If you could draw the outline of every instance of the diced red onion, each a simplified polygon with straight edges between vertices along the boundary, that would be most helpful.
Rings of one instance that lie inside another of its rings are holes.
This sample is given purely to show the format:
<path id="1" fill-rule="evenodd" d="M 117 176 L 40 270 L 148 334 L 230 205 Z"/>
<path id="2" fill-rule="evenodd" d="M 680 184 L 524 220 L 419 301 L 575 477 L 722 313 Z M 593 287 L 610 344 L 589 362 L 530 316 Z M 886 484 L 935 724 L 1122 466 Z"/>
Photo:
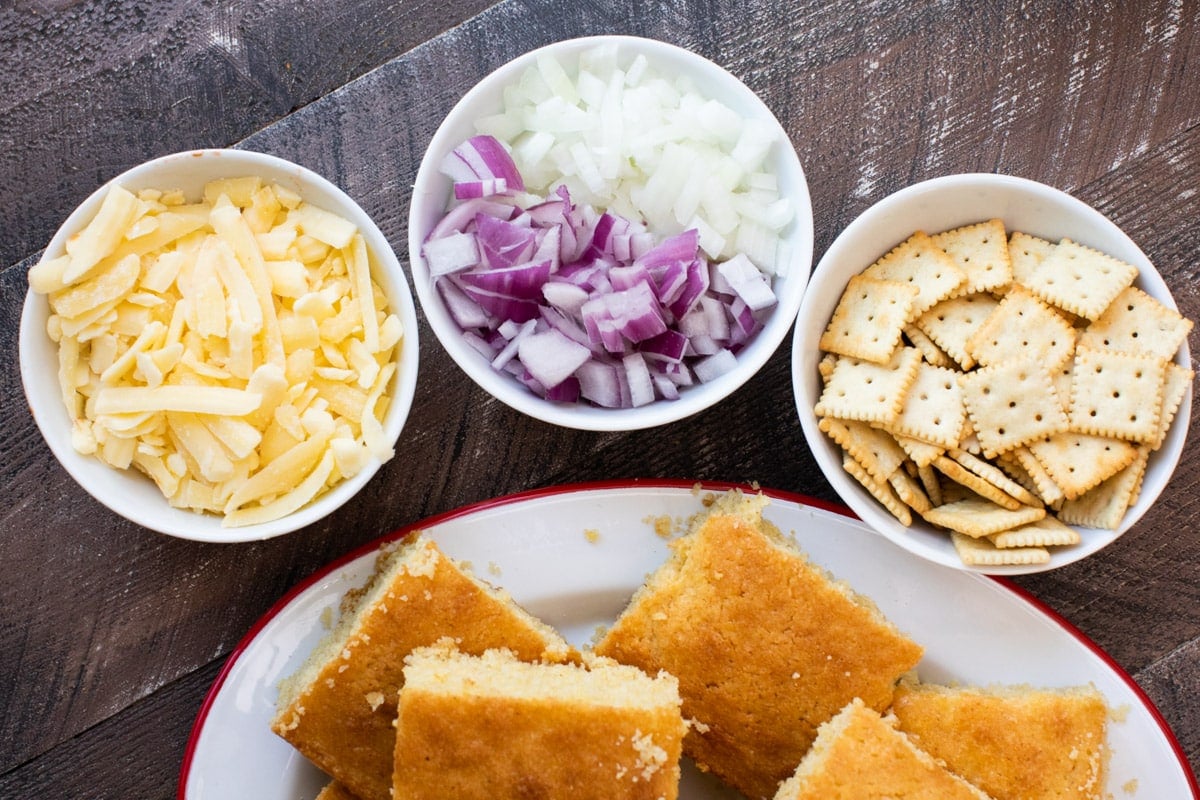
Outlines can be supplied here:
<path id="1" fill-rule="evenodd" d="M 523 191 L 525 187 L 521 176 L 510 154 L 498 140 L 491 136 L 482 135 L 472 137 L 461 144 L 445 157 L 441 165 L 441 171 L 457 183 L 462 182 L 468 183 L 482 180 L 505 179 L 507 187 L 517 191 Z"/>
<path id="2" fill-rule="evenodd" d="M 476 235 L 472 233 L 453 233 L 444 237 L 427 241 L 422 248 L 431 276 L 436 277 L 467 269 L 480 262 L 480 253 Z"/>
<path id="3" fill-rule="evenodd" d="M 630 392 L 630 401 L 632 406 L 636 407 L 648 404 L 655 399 L 654 386 L 644 358 L 641 353 L 633 352 L 623 357 L 622 361 Z"/>
<path id="4" fill-rule="evenodd" d="M 497 194 L 502 194 L 507 191 L 508 183 L 504 178 L 489 179 L 468 181 L 456 181 L 453 188 L 455 198 L 460 200 L 486 197 Z"/>
<path id="5" fill-rule="evenodd" d="M 760 310 L 776 304 L 776 298 L 764 276 L 744 254 L 739 253 L 732 258 L 717 265 L 717 271 L 725 279 L 736 294 L 753 310 Z"/>
<path id="6" fill-rule="evenodd" d="M 547 387 L 556 386 L 571 377 L 577 369 L 590 359 L 592 354 L 590 349 L 572 340 L 557 330 L 552 329 L 541 333 L 535 333 L 519 338 L 518 353 L 521 362 L 534 378 Z"/>
<path id="7" fill-rule="evenodd" d="M 723 349 L 693 364 L 696 378 L 702 382 L 710 382 L 732 370 L 736 365 L 736 358 L 730 350 Z"/>
<path id="8" fill-rule="evenodd" d="M 537 300 L 542 294 L 542 289 L 550 274 L 550 262 L 529 262 L 502 268 L 475 270 L 458 273 L 456 277 L 465 286 L 520 300 Z"/>
<path id="9" fill-rule="evenodd" d="M 441 298 L 471 347 L 534 392 L 556 402 L 585 401 L 600 407 L 640 406 L 658 399 L 678 399 L 681 388 L 717 378 L 736 365 L 736 353 L 761 325 L 755 313 L 775 303 L 768 279 L 744 256 L 713 265 L 699 248 L 699 233 L 694 227 L 659 241 L 637 221 L 572 202 L 565 185 L 525 208 L 529 195 L 495 194 L 516 187 L 504 161 L 488 142 L 471 140 L 448 163 L 460 198 L 428 237 L 422 250 Z"/>

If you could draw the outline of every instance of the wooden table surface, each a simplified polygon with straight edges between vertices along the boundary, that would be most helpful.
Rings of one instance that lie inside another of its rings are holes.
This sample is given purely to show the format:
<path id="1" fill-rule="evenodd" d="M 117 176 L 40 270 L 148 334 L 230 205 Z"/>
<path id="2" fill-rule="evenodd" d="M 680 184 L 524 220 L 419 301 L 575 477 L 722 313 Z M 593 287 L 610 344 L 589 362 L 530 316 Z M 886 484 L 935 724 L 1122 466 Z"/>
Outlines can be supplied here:
<path id="1" fill-rule="evenodd" d="M 420 385 L 397 452 L 354 503 L 298 533 L 250 545 L 205 545 L 158 535 L 119 518 L 86 495 L 54 460 L 27 410 L 18 376 L 17 331 L 29 268 L 61 221 L 81 199 L 118 172 L 159 154 L 204 146 L 237 146 L 276 154 L 310 167 L 343 187 L 373 216 L 406 265 L 408 191 L 427 141 L 451 105 L 486 72 L 532 47 L 579 35 L 612 32 L 655 37 L 692 49 L 726 67 L 761 95 L 788 131 L 807 173 L 815 215 L 815 263 L 843 227 L 875 201 L 915 181 L 956 172 L 1002 172 L 1039 180 L 1081 197 L 1117 222 L 1159 267 L 1185 315 L 1200 319 L 1200 8 L 1194 0 L 1147 0 L 1114 8 L 1090 3 L 789 0 L 576 3 L 535 0 L 441 4 L 430 0 L 342 2 L 135 0 L 125 3 L 12 0 L 0 6 L 0 407 L 0 797 L 143 798 L 172 796 L 196 711 L 229 652 L 258 617 L 292 586 L 326 562 L 392 529 L 464 504 L 526 489 L 597 479 L 652 477 L 748 482 L 836 501 L 805 445 L 793 407 L 787 342 L 755 378 L 717 407 L 664 428 L 626 434 L 583 433 L 538 423 L 485 396 L 447 357 L 422 319 Z M 1078 626 L 1138 681 L 1172 727 L 1194 770 L 1200 762 L 1200 455 L 1189 447 L 1157 506 L 1114 546 L 1080 564 L 1016 581 Z"/>

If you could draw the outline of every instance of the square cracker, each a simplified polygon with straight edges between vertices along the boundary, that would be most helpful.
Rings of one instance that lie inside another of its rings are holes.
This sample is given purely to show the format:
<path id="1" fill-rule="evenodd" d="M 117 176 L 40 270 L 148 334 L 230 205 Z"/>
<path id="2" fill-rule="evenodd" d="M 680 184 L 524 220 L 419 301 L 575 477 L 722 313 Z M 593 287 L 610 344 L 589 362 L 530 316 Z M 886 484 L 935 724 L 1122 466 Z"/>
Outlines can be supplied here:
<path id="1" fill-rule="evenodd" d="M 1118 529 L 1125 514 L 1140 488 L 1150 450 L 1146 445 L 1138 448 L 1137 456 L 1129 465 L 1088 492 L 1079 497 L 1065 502 L 1059 512 L 1060 519 L 1067 523 L 1111 530 Z"/>
<path id="2" fill-rule="evenodd" d="M 853 358 L 841 357 L 835 366 L 815 407 L 817 416 L 826 416 L 889 425 L 899 416 L 908 390 L 915 378 L 921 355 L 915 348 L 900 348 L 887 364 L 882 365 Z"/>
<path id="3" fill-rule="evenodd" d="M 915 320 L 916 327 L 928 336 L 943 351 L 953 359 L 962 369 L 967 370 L 975 366 L 975 361 L 966 350 L 966 343 L 978 328 L 982 326 L 1000 303 L 988 293 L 977 293 L 958 297 L 941 302 Z"/>
<path id="4" fill-rule="evenodd" d="M 903 335 L 913 346 L 920 350 L 925 361 L 935 366 L 946 367 L 953 366 L 954 362 L 949 356 L 944 353 L 939 346 L 913 323 L 904 328 Z"/>
<path id="5" fill-rule="evenodd" d="M 923 489 L 918 480 L 909 475 L 905 470 L 899 470 L 891 475 L 888 481 L 901 500 L 913 510 L 921 515 L 933 507 L 933 503 Z"/>
<path id="6" fill-rule="evenodd" d="M 911 285 L 919 290 L 912 308 L 911 318 L 918 316 L 939 302 L 951 296 L 966 279 L 966 275 L 946 252 L 937 246 L 924 231 L 918 231 L 865 270 L 863 274 L 873 278 Z"/>
<path id="7" fill-rule="evenodd" d="M 1122 291 L 1096 320 L 1089 325 L 1080 338 L 1080 345 L 1100 349 L 1108 349 L 1129 353 L 1158 355 L 1168 359 L 1172 359 L 1194 325 L 1191 321 L 1136 287 L 1131 285 Z"/>
<path id="8" fill-rule="evenodd" d="M 1136 447 L 1121 439 L 1083 434 L 1067 431 L 1032 442 L 1027 445 L 1028 451 L 1061 491 L 1065 500 L 1078 497 L 1128 465 L 1136 456 Z M 1022 458 L 1022 464 L 1029 468 L 1026 461 Z"/>
<path id="9" fill-rule="evenodd" d="M 1008 246 L 1014 282 L 1028 285 L 1028 278 L 1039 268 L 1041 264 L 1053 251 L 1057 244 L 1025 233 L 1014 231 L 1009 238 Z"/>
<path id="10" fill-rule="evenodd" d="M 980 364 L 985 366 L 1033 352 L 1052 373 L 1071 359 L 1075 349 L 1076 333 L 1072 325 L 1053 309 L 1022 285 L 1014 283 L 996 309 L 966 342 L 966 351 Z"/>
<path id="11" fill-rule="evenodd" d="M 968 452 L 956 449 L 950 449 L 947 455 L 963 467 L 969 470 L 995 487 L 1026 505 L 1038 506 L 1042 504 L 1042 500 L 1019 483 L 1011 479 L 998 467 Z"/>
<path id="12" fill-rule="evenodd" d="M 954 460 L 945 456 L 940 456 L 932 465 L 951 480 L 970 489 L 977 494 L 989 501 L 1009 510 L 1017 510 L 1022 507 L 1022 503 Z"/>
<path id="13" fill-rule="evenodd" d="M 831 417 L 822 417 L 818 423 L 819 429 L 825 433 L 853 458 L 873 477 L 881 481 L 886 481 L 897 470 L 906 459 L 905 453 L 889 433 L 871 427 L 865 423 L 838 419 Z"/>
<path id="14" fill-rule="evenodd" d="M 963 563 L 969 566 L 981 566 L 1030 565 L 1047 563 L 1050 559 L 1049 551 L 1042 547 L 1029 547 L 997 548 L 987 538 L 977 539 L 953 531 L 951 535 L 953 544 Z"/>
<path id="15" fill-rule="evenodd" d="M 1020 358 L 986 367 L 960 376 L 965 405 L 986 457 L 991 457 L 1029 442 L 1067 430 L 1069 420 L 1055 391 L 1050 375 L 1042 365 L 1030 358 Z"/>
<path id="16" fill-rule="evenodd" d="M 1026 447 L 1020 447 L 997 456 L 996 463 L 1008 476 L 1039 498 L 1042 503 L 1053 506 L 1061 502 L 1064 498 L 1062 491 Z M 1028 461 L 1033 469 L 1025 465 Z"/>
<path id="17" fill-rule="evenodd" d="M 904 450 L 910 459 L 920 468 L 930 466 L 936 458 L 944 453 L 946 448 L 924 442 L 920 440 L 900 434 L 893 434 L 897 442 Z"/>
<path id="18" fill-rule="evenodd" d="M 1062 239 L 1054 250 L 1027 279 L 1026 284 L 1031 291 L 1047 302 L 1090 320 L 1096 320 L 1120 292 L 1132 284 L 1138 273 L 1137 267 L 1068 239 Z"/>
<path id="19" fill-rule="evenodd" d="M 885 480 L 881 481 L 872 476 L 854 459 L 848 453 L 843 455 L 843 469 L 853 477 L 903 525 L 908 528 L 912 523 L 912 516 L 909 508 L 899 497 L 890 483 Z"/>
<path id="20" fill-rule="evenodd" d="M 819 346 L 822 350 L 878 363 L 887 363 L 899 343 L 902 330 L 909 320 L 918 292 L 917 287 L 909 284 L 877 279 L 864 275 L 856 275 L 849 281 L 830 322 L 819 341 Z"/>
<path id="21" fill-rule="evenodd" d="M 1178 410 L 1194 378 L 1194 370 L 1169 362 L 1166 366 L 1165 381 L 1163 387 L 1163 399 L 1159 417 L 1159 424 L 1157 436 L 1150 443 L 1153 450 L 1159 449 L 1162 445 Z"/>
<path id="22" fill-rule="evenodd" d="M 1007 509 L 981 497 L 968 497 L 933 508 L 921 516 L 931 523 L 976 538 L 981 537 L 1029 524 L 1046 516 L 1045 508 L 1026 507 Z"/>
<path id="23" fill-rule="evenodd" d="M 932 240 L 948 254 L 967 276 L 958 293 L 963 294 L 994 291 L 1006 286 L 1012 281 L 1012 272 L 1005 227 L 1001 220 L 993 219 L 988 221 L 957 228 L 934 235 Z"/>
<path id="24" fill-rule="evenodd" d="M 1053 516 L 1047 516 L 1042 519 L 1029 525 L 994 534 L 987 538 L 998 548 L 1062 546 L 1077 544 L 1082 540 L 1078 531 Z"/>
<path id="25" fill-rule="evenodd" d="M 1163 402 L 1163 386 L 1166 380 L 1166 358 L 1154 355 L 1134 355 L 1081 347 L 1077 351 L 1073 369 L 1070 406 L 1071 429 L 1082 433 L 1127 439 L 1136 442 L 1153 442 L 1158 436 L 1158 424 Z"/>
<path id="26" fill-rule="evenodd" d="M 918 365 L 915 379 L 909 388 L 900 415 L 889 427 L 894 432 L 944 447 L 953 447 L 959 442 L 965 418 L 965 412 L 956 371 L 923 363 Z"/>

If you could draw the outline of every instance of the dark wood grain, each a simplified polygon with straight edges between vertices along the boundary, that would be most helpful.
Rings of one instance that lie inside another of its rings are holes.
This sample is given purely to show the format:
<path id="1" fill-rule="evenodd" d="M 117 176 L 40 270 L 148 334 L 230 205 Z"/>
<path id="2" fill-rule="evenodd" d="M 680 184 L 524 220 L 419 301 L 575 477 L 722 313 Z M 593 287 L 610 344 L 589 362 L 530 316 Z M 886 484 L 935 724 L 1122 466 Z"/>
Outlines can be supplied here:
<path id="1" fill-rule="evenodd" d="M 1160 268 L 1185 314 L 1200 319 L 1200 229 L 1194 223 L 1200 168 L 1200 11 L 1194 3 L 1148 2 L 1119 7 L 993 2 L 966 13 L 956 4 L 915 2 L 573 3 L 506 0 L 452 28 L 486 4 L 269 2 L 70 4 L 45 2 L 0 6 L 0 265 L 0 413 L 0 486 L 0 797 L 163 797 L 171 795 L 190 724 L 218 666 L 253 622 L 297 581 L 334 557 L 399 526 L 460 505 L 528 488 L 595 479 L 652 476 L 749 482 L 837 501 L 804 443 L 793 405 L 787 343 L 733 398 L 662 429 L 621 434 L 569 431 L 524 416 L 482 393 L 447 357 L 421 320 L 421 382 L 396 454 L 353 503 L 299 533 L 262 543 L 222 547 L 168 539 L 120 519 L 84 494 L 52 458 L 25 407 L 17 370 L 16 335 L 27 269 L 70 207 L 110 176 L 153 155 L 189 147 L 235 145 L 273 153 L 309 166 L 341 185 L 372 215 L 406 263 L 407 193 L 426 145 L 446 111 L 481 77 L 520 52 L 562 38 L 600 32 L 634 33 L 682 44 L 722 64 L 760 93 L 785 126 L 805 165 L 813 201 L 817 259 L 841 229 L 870 204 L 914 181 L 954 172 L 999 171 L 1034 178 L 1076 194 L 1114 218 Z M 1136 677 L 1173 727 L 1193 766 L 1200 761 L 1200 458 L 1188 447 L 1164 499 L 1125 538 L 1092 559 L 1018 583 L 1076 624 Z"/>

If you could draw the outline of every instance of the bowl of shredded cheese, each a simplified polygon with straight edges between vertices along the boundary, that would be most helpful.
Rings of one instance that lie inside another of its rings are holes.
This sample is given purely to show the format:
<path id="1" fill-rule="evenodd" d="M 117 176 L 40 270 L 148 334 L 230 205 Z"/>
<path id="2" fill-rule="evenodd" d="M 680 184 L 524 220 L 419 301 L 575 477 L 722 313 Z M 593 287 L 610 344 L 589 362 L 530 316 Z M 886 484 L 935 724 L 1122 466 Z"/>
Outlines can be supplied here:
<path id="1" fill-rule="evenodd" d="M 21 376 L 31 411 L 51 450 L 74 479 L 99 502 L 137 524 L 170 535 L 212 543 L 257 540 L 296 530 L 331 513 L 353 496 L 391 456 L 411 405 L 417 374 L 417 326 L 413 300 L 394 251 L 372 220 L 344 191 L 310 170 L 272 155 L 236 150 L 198 150 L 164 156 L 131 169 L 96 190 L 66 220 L 31 271 L 20 331 Z"/>

